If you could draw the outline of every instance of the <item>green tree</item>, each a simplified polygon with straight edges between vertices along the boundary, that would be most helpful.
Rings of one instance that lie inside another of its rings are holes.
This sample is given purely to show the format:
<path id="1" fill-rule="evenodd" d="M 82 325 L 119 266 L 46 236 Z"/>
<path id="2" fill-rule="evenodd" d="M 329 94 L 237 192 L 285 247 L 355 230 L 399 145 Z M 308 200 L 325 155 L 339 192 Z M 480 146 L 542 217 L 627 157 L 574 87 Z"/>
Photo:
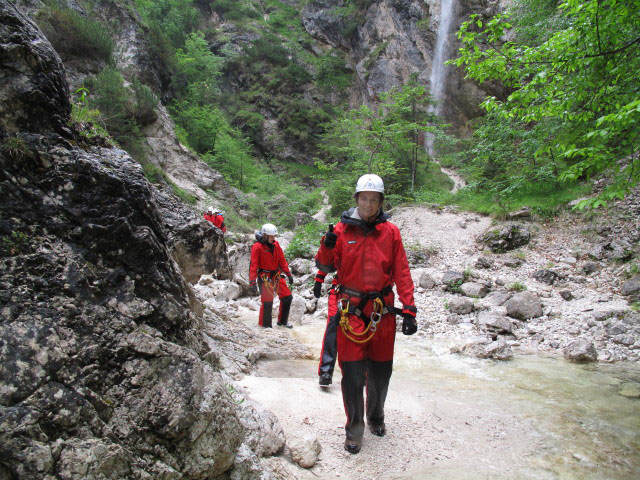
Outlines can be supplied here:
<path id="1" fill-rule="evenodd" d="M 136 5 L 143 18 L 152 30 L 156 32 L 161 36 L 167 39 L 174 48 L 179 48 L 183 46 L 187 35 L 196 29 L 199 23 L 200 15 L 198 9 L 193 6 L 192 0 L 135 0 Z"/>
<path id="2" fill-rule="evenodd" d="M 195 151 L 201 154 L 209 152 L 215 152 L 217 144 L 216 143 L 220 132 L 226 129 L 230 128 L 222 111 L 211 105 L 194 105 L 187 102 L 178 102 L 173 105 L 171 110 L 176 121 L 186 132 L 186 141 Z"/>
<path id="3" fill-rule="evenodd" d="M 613 173 L 613 182 L 598 198 L 582 203 L 597 206 L 613 198 L 620 198 L 640 181 L 640 86 L 637 81 L 637 73 L 640 69 L 640 22 L 640 0 L 565 0 L 558 8 L 562 21 L 555 23 L 562 27 L 547 39 L 537 37 L 540 43 L 531 45 L 506 39 L 513 25 L 508 14 L 501 14 L 486 22 L 476 15 L 462 25 L 458 33 L 462 45 L 459 58 L 453 63 L 465 67 L 468 77 L 477 81 L 498 80 L 513 92 L 503 102 L 491 96 L 483 104 L 484 108 L 498 117 L 518 121 L 528 129 L 537 128 L 536 137 L 537 144 L 530 162 L 536 161 L 561 180 L 574 180 L 607 171 Z"/>
<path id="4" fill-rule="evenodd" d="M 174 81 L 178 95 L 193 104 L 201 105 L 215 103 L 216 96 L 219 92 L 217 81 L 221 73 L 222 59 L 212 54 L 202 32 L 195 32 L 187 36 L 184 47 L 176 51 L 177 63 L 177 70 Z"/>
<path id="5" fill-rule="evenodd" d="M 427 106 L 431 101 L 424 88 L 412 82 L 400 88 L 396 88 L 381 94 L 382 104 L 374 110 L 365 105 L 339 114 L 327 125 L 323 138 L 322 146 L 327 154 L 327 160 L 319 166 L 327 173 L 332 184 L 328 191 L 334 213 L 338 213 L 343 207 L 350 197 L 349 193 L 357 177 L 365 173 L 374 173 L 381 176 L 386 182 L 388 193 L 400 195 L 405 198 L 412 194 L 415 184 L 418 164 L 424 156 L 422 144 L 422 132 L 431 132 L 442 135 L 442 127 L 436 123 L 435 116 L 427 113 Z"/>
<path id="6" fill-rule="evenodd" d="M 134 102 L 129 91 L 125 86 L 123 76 L 114 67 L 107 67 L 94 78 L 89 80 L 88 84 L 93 93 L 89 98 L 89 107 L 99 110 L 101 124 L 117 142 L 130 154 L 137 160 L 141 162 L 145 162 L 145 153 L 140 126 L 130 111 L 130 107 Z"/>

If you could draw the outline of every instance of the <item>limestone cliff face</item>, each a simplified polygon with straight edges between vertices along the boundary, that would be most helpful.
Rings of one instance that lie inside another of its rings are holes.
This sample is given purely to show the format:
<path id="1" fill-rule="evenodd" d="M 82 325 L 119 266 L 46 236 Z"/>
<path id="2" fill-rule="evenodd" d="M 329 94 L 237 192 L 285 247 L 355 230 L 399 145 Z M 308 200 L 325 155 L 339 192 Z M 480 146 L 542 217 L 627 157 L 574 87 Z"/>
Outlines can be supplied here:
<path id="1" fill-rule="evenodd" d="M 246 433 L 218 362 L 220 357 L 204 339 L 199 305 L 187 280 L 206 272 L 227 270 L 223 237 L 169 194 L 153 188 L 144 178 L 141 167 L 120 149 L 86 146 L 65 127 L 70 112 L 66 80 L 61 62 L 38 28 L 7 2 L 0 2 L 0 301 L 0 478 L 28 479 L 167 478 L 212 478 L 231 470 Z"/>
<path id="2" fill-rule="evenodd" d="M 66 130 L 66 122 L 71 110 L 68 94 L 68 85 L 63 75 L 50 75 L 49 71 L 62 71 L 62 62 L 40 30 L 32 22 L 21 16 L 16 18 L 15 11 L 3 2 L 3 7 L 0 11 L 0 36 L 12 40 L 0 43 L 0 103 L 2 107 L 0 114 L 0 124 L 9 132 L 25 129 L 47 130 L 61 133 Z"/>
<path id="3" fill-rule="evenodd" d="M 419 82 L 429 88 L 438 28 L 441 18 L 441 0 L 382 0 L 370 2 L 363 15 L 363 19 L 356 32 L 346 39 L 342 36 L 344 20 L 337 14 L 337 9 L 345 4 L 340 0 L 313 0 L 302 9 L 302 22 L 306 29 L 316 40 L 329 46 L 347 51 L 349 60 L 357 76 L 356 84 L 351 93 L 351 105 L 365 104 L 372 105 L 376 103 L 380 93 L 407 82 L 412 74 L 416 75 Z M 454 124 L 460 133 L 466 133 L 468 121 L 482 114 L 478 106 L 486 94 L 486 86 L 480 87 L 464 79 L 462 71 L 454 67 L 449 67 L 442 103 L 442 114 L 447 122 Z M 456 53 L 458 47 L 455 32 L 462 19 L 466 19 L 472 13 L 490 15 L 497 12 L 498 2 L 493 0 L 454 0 L 454 20 L 447 38 L 448 59 Z"/>

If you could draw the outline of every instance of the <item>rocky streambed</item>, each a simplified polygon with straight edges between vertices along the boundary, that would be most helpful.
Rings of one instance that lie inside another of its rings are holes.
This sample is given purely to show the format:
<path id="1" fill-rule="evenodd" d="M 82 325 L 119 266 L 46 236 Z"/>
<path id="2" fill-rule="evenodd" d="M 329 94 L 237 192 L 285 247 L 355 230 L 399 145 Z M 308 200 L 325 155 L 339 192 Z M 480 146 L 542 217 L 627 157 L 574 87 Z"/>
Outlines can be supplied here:
<path id="1" fill-rule="evenodd" d="M 253 365 L 236 375 L 238 393 L 267 408 L 276 416 L 284 437 L 283 450 L 270 460 L 272 473 L 290 478 L 617 478 L 635 478 L 640 470 L 636 432 L 640 424 L 640 369 L 638 365 L 638 319 L 633 294 L 623 294 L 629 281 L 633 284 L 633 262 L 624 263 L 614 255 L 629 255 L 637 245 L 637 231 L 627 225 L 607 226 L 594 221 L 584 223 L 569 215 L 552 223 L 521 221 L 494 224 L 486 217 L 435 208 L 413 207 L 394 210 L 392 219 L 401 229 L 414 276 L 420 331 L 411 338 L 399 335 L 387 409 L 389 434 L 383 439 L 366 435 L 362 452 L 355 457 L 342 450 L 344 416 L 339 386 L 339 372 L 328 392 L 318 389 L 316 363 L 326 319 L 326 297 L 314 300 L 310 288 L 314 268 L 310 259 L 289 259 L 296 278 L 292 318 L 294 331 L 257 328 L 257 299 L 242 296 L 242 286 L 204 276 L 195 289 L 210 309 L 225 309 L 237 324 L 252 332 L 254 344 L 262 353 L 252 355 Z M 292 356 L 286 342 L 293 341 L 305 348 Z M 501 254 L 490 251 L 494 243 L 507 247 Z M 515 249 L 508 242 L 521 243 Z"/>

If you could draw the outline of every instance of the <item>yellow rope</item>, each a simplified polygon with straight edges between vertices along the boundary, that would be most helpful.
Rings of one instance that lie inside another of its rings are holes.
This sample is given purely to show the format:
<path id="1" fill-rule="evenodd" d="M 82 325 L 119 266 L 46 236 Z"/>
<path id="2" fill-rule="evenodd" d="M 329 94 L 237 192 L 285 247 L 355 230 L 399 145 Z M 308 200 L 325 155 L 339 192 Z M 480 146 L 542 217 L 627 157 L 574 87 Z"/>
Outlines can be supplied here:
<path id="1" fill-rule="evenodd" d="M 380 298 L 375 298 L 373 311 L 371 315 L 371 320 L 363 332 L 355 332 L 349 322 L 349 301 L 345 299 L 340 300 L 339 305 L 341 315 L 339 324 L 342 329 L 345 336 L 354 343 L 362 344 L 371 340 L 377 330 L 377 326 L 381 319 L 382 312 L 384 305 Z M 370 331 L 369 337 L 362 339 L 354 338 L 354 336 L 359 337 L 365 336 Z M 377 321 L 373 319 L 377 317 Z"/>
<path id="2" fill-rule="evenodd" d="M 273 278 L 270 279 L 268 274 L 266 273 L 261 274 L 261 277 L 263 285 L 269 295 L 275 297 L 277 294 L 279 285 L 280 273 L 274 274 Z"/>

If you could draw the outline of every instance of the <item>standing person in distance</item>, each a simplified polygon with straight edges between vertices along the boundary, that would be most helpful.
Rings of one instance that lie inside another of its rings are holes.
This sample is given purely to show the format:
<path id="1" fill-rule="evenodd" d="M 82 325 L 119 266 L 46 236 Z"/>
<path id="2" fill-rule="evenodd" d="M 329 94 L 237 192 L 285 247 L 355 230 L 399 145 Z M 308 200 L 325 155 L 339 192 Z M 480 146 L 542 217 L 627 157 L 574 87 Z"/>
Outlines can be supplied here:
<path id="1" fill-rule="evenodd" d="M 227 231 L 226 227 L 224 223 L 224 217 L 219 209 L 209 206 L 207 212 L 204 213 L 204 219 L 210 222 L 224 233 Z"/>
<path id="2" fill-rule="evenodd" d="M 289 328 L 293 328 L 288 322 L 289 312 L 293 297 L 289 287 L 293 284 L 293 278 L 281 247 L 275 239 L 278 233 L 276 227 L 272 224 L 267 223 L 255 234 L 256 242 L 252 245 L 249 276 L 250 293 L 256 295 L 260 292 L 261 298 L 261 306 L 259 314 L 259 325 L 266 328 L 272 328 L 272 314 L 273 300 L 277 295 L 280 299 L 277 325 Z M 285 281 L 284 276 L 288 278 L 288 285 Z"/>
<path id="3" fill-rule="evenodd" d="M 360 452 L 364 433 L 365 415 L 371 433 L 381 437 L 386 434 L 384 407 L 392 371 L 397 313 L 403 317 L 402 332 L 406 335 L 413 335 L 417 330 L 414 287 L 399 229 L 388 220 L 388 215 L 383 212 L 384 184 L 380 176 L 369 174 L 358 178 L 354 195 L 356 206 L 343 213 L 340 222 L 323 236 L 316 258 L 316 266 L 325 273 L 337 271 L 339 282 L 337 288 L 337 341 L 338 359 L 342 374 L 341 388 L 346 417 L 344 449 L 353 454 Z M 401 310 L 394 307 L 394 283 L 402 306 Z M 363 392 L 365 385 L 367 391 L 366 408 Z"/>

